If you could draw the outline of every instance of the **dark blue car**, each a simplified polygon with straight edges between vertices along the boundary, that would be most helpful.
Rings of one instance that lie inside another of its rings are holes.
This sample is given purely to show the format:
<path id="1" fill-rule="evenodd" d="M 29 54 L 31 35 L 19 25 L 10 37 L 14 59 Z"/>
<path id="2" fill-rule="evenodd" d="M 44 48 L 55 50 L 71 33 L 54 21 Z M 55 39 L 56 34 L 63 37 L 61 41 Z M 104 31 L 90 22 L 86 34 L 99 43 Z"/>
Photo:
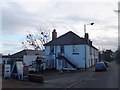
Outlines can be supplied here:
<path id="1" fill-rule="evenodd" d="M 107 69 L 105 64 L 103 63 L 105 62 L 99 62 L 95 64 L 95 72 L 100 71 L 106 71 Z"/>

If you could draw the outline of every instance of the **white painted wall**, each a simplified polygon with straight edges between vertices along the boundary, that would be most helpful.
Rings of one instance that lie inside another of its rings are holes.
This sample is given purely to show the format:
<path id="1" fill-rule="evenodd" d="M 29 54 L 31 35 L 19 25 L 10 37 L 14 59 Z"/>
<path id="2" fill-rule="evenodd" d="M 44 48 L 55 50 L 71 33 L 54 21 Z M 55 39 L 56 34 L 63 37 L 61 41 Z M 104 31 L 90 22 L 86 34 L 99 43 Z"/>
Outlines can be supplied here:
<path id="1" fill-rule="evenodd" d="M 23 60 L 23 61 L 25 64 L 26 65 L 29 67 L 29 71 L 32 71 L 30 70 L 35 71 L 36 71 L 36 65 L 35 64 L 32 66 L 31 66 L 33 62 L 31 61 L 35 61 L 37 57 L 36 55 L 24 55 Z"/>
<path id="2" fill-rule="evenodd" d="M 36 60 L 37 56 L 35 55 L 24 55 L 23 60 L 24 63 L 29 66 L 29 65 L 31 62 Z"/>
<path id="3" fill-rule="evenodd" d="M 91 60 L 90 52 L 90 48 L 87 44 L 86 46 L 86 66 L 88 69 L 91 65 L 91 61 L 90 58 Z"/>
<path id="4" fill-rule="evenodd" d="M 29 66 L 29 68 L 29 72 L 31 70 L 36 71 L 36 66 L 38 65 L 34 64 L 33 66 L 30 66 L 31 65 L 33 64 L 33 61 L 35 61 L 37 57 L 42 57 L 39 55 L 24 55 L 23 60 L 23 61 L 25 64 L 25 65 Z M 47 69 L 46 68 L 46 65 L 44 65 L 48 62 L 47 61 L 43 61 L 45 62 L 41 65 L 43 65 L 43 70 Z"/>
<path id="5" fill-rule="evenodd" d="M 95 65 L 95 62 L 96 58 L 98 63 L 98 50 L 96 50 L 96 49 L 92 47 L 92 54 L 90 54 L 90 46 L 87 46 L 87 68 L 91 67 L 91 66 Z"/>

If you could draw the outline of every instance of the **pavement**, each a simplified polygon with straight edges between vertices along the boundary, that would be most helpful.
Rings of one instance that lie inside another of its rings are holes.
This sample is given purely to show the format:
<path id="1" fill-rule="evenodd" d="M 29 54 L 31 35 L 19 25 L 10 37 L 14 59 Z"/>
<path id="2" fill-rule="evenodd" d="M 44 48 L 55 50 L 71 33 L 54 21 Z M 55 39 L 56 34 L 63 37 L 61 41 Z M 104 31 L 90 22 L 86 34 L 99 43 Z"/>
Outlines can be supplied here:
<path id="1" fill-rule="evenodd" d="M 53 71 L 55 70 L 50 71 L 46 71 L 42 74 L 44 74 L 44 81 L 43 85 L 42 83 L 36 83 L 25 81 L 20 81 L 12 78 L 10 79 L 2 79 L 2 88 L 118 88 L 118 67 L 113 61 L 109 66 L 107 71 L 105 72 L 96 72 L 94 71 L 94 67 L 92 67 L 86 70 L 87 71 L 82 70 L 76 71 L 71 71 L 69 72 L 65 71 L 64 70 L 62 74 L 59 74 L 58 71 Z"/>

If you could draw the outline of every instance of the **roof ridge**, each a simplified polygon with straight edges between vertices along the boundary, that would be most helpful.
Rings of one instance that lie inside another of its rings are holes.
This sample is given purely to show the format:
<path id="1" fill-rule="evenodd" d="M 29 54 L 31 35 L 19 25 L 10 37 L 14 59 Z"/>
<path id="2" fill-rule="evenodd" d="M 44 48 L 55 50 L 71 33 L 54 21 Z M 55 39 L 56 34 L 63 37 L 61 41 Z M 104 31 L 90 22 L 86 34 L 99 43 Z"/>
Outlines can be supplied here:
<path id="1" fill-rule="evenodd" d="M 80 37 L 78 38 L 83 38 L 81 37 L 72 31 L 69 31 L 64 34 L 56 38 L 57 39 L 70 33 L 75 34 L 73 35 Z"/>
<path id="2" fill-rule="evenodd" d="M 68 32 L 60 36 L 53 40 L 52 40 L 49 42 L 45 44 L 44 45 L 44 46 L 49 45 L 65 45 L 78 44 L 84 44 L 85 42 L 84 38 L 81 37 L 75 33 L 71 31 Z"/>

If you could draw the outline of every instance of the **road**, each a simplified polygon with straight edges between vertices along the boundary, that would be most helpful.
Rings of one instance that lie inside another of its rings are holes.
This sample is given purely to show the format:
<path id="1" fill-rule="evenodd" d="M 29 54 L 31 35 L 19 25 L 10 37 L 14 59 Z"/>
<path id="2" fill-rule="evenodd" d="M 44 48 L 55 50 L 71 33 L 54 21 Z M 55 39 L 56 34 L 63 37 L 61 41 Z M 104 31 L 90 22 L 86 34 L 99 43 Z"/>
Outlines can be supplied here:
<path id="1" fill-rule="evenodd" d="M 85 77 L 81 82 L 79 82 L 72 87 L 73 88 L 118 88 L 118 66 L 114 63 L 116 62 L 111 62 L 113 63 L 110 63 L 109 67 L 107 71 L 108 72 L 91 72 L 89 76 Z"/>
<path id="2" fill-rule="evenodd" d="M 118 88 L 118 66 L 114 63 L 116 62 L 111 62 L 109 65 L 108 70 L 105 72 L 94 72 L 94 67 L 91 68 L 85 71 L 81 71 L 67 72 L 63 72 L 62 74 L 58 74 L 58 72 L 46 73 L 45 74 L 45 79 L 44 84 L 29 82 L 20 81 L 13 79 L 3 79 L 2 84 L 3 82 L 3 88 Z"/>
<path id="3" fill-rule="evenodd" d="M 70 76 L 62 78 L 58 78 L 53 80 L 48 80 L 49 83 L 54 84 L 58 87 L 61 88 L 59 87 L 70 88 L 118 88 L 118 67 L 115 62 L 111 62 L 113 63 L 110 63 L 108 70 L 105 72 L 94 72 L 94 69 L 92 68 L 85 72 L 81 72 L 81 73 L 74 74 Z"/>

